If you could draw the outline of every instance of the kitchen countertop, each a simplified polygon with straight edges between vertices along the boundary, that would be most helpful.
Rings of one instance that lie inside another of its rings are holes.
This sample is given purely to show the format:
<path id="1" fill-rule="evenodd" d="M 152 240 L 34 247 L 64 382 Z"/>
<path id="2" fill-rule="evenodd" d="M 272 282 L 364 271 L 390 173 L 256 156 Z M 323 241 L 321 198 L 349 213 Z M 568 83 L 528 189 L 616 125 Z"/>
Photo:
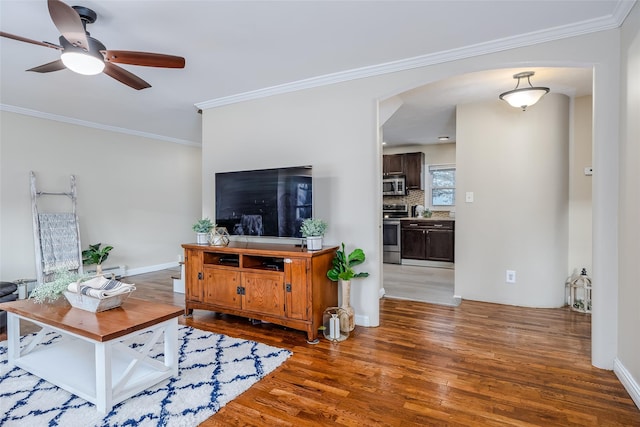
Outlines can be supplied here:
<path id="1" fill-rule="evenodd" d="M 433 217 L 429 218 L 421 217 L 406 217 L 402 218 L 399 218 L 400 220 L 405 221 L 410 221 L 408 220 L 417 221 L 455 221 L 455 217 Z"/>

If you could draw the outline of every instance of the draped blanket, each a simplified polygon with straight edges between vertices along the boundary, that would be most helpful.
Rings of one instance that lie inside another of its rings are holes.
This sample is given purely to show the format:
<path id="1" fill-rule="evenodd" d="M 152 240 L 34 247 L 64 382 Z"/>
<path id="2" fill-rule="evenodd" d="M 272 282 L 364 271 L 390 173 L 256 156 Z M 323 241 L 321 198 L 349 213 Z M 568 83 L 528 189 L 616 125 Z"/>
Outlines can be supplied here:
<path id="1" fill-rule="evenodd" d="M 101 299 L 121 294 L 132 292 L 135 288 L 134 284 L 129 284 L 118 281 L 117 280 L 107 279 L 102 276 L 99 276 L 84 282 L 73 282 L 68 285 L 68 291 Z"/>
<path id="2" fill-rule="evenodd" d="M 79 251 L 79 237 L 77 233 L 77 219 L 75 213 L 40 213 L 38 217 L 40 232 L 40 238 L 44 273 L 50 273 L 59 269 L 74 270 L 80 268 L 81 258 Z"/>

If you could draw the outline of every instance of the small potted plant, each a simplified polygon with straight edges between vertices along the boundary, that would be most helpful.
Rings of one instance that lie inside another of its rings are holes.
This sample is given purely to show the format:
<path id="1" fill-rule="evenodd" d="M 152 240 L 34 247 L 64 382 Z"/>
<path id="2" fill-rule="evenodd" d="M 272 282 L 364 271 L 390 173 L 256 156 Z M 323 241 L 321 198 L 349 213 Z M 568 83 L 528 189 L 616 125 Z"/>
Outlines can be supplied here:
<path id="1" fill-rule="evenodd" d="M 101 249 L 101 243 L 97 243 L 99 244 L 89 245 L 89 249 L 82 251 L 83 265 L 96 265 L 96 274 L 101 276 L 102 272 L 102 264 L 108 257 L 110 252 L 113 248 L 113 246 L 107 245 Z"/>
<path id="2" fill-rule="evenodd" d="M 342 244 L 342 250 L 338 249 L 332 263 L 332 268 L 327 272 L 327 276 L 330 280 L 339 282 L 341 287 L 342 295 L 342 301 L 341 308 L 347 312 L 348 316 L 348 325 L 341 325 L 341 329 L 345 329 L 352 332 L 355 327 L 355 313 L 353 308 L 350 304 L 350 283 L 352 279 L 368 277 L 370 273 L 364 272 L 356 273 L 352 267 L 361 264 L 365 261 L 365 255 L 362 249 L 357 248 L 347 255 L 344 242 Z"/>
<path id="3" fill-rule="evenodd" d="M 209 244 L 209 240 L 208 236 L 211 230 L 213 229 L 214 225 L 209 218 L 204 218 L 199 220 L 192 226 L 192 230 L 196 232 L 196 244 Z"/>
<path id="4" fill-rule="evenodd" d="M 307 248 L 308 250 L 313 251 L 322 249 L 322 239 L 327 228 L 327 223 L 321 219 L 308 218 L 303 220 L 300 230 L 302 236 L 306 238 Z"/>

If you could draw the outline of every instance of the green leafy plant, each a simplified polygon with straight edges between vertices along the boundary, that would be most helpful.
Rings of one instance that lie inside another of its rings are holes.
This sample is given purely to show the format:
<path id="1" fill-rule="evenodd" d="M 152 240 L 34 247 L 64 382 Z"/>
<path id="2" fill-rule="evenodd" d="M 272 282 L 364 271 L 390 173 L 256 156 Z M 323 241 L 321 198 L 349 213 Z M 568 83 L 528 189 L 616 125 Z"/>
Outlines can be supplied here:
<path id="1" fill-rule="evenodd" d="M 300 231 L 303 237 L 310 237 L 323 236 L 327 228 L 328 224 L 321 219 L 308 218 L 304 219 L 301 225 Z"/>
<path id="2" fill-rule="evenodd" d="M 332 262 L 333 267 L 327 272 L 327 276 L 331 281 L 346 280 L 350 280 L 354 278 L 359 278 L 368 277 L 370 273 L 364 272 L 356 273 L 353 269 L 354 266 L 361 264 L 365 261 L 365 255 L 362 249 L 357 248 L 347 256 L 344 243 L 342 243 L 342 250 L 338 250 Z"/>
<path id="3" fill-rule="evenodd" d="M 37 303 L 52 302 L 58 299 L 67 289 L 69 284 L 85 278 L 87 277 L 76 272 L 63 269 L 59 269 L 54 272 L 54 277 L 52 281 L 40 284 L 34 288 L 30 295 L 30 297 Z"/>
<path id="4" fill-rule="evenodd" d="M 92 264 L 101 265 L 108 257 L 110 252 L 113 248 L 113 246 L 107 245 L 104 248 L 100 249 L 101 243 L 97 243 L 99 244 L 89 245 L 89 249 L 82 251 L 83 265 L 94 265 Z"/>
<path id="5" fill-rule="evenodd" d="M 197 232 L 198 233 L 207 233 L 211 231 L 215 225 L 209 218 L 205 218 L 198 220 L 192 227 L 193 231 Z"/>

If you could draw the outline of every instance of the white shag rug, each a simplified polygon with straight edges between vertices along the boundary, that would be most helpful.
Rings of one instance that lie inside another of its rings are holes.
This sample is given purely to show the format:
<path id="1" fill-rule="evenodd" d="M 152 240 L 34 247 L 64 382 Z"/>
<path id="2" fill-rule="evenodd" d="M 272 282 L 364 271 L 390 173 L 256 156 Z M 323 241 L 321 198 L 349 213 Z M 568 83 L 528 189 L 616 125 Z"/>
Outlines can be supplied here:
<path id="1" fill-rule="evenodd" d="M 179 376 L 164 381 L 137 395 L 118 404 L 105 417 L 98 414 L 94 405 L 19 368 L 9 368 L 7 361 L 7 341 L 0 342 L 0 426 L 48 426 L 74 427 L 101 426 L 196 426 L 280 365 L 291 355 L 290 351 L 251 341 L 234 338 L 179 325 Z M 163 351 L 163 340 L 159 340 L 151 353 L 157 358 Z M 52 333 L 40 345 L 55 342 L 59 335 Z M 133 346 L 140 342 L 139 337 L 129 343 Z M 20 340 L 30 339 L 28 335 Z"/>

